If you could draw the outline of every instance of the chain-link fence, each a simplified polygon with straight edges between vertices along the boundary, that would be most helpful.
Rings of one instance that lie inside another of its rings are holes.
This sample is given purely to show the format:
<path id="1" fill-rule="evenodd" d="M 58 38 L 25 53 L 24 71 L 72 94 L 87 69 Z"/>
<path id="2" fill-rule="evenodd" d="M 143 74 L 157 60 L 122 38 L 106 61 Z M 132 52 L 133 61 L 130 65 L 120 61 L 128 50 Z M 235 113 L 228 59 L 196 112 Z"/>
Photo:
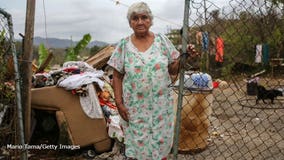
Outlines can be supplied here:
<path id="1" fill-rule="evenodd" d="M 23 134 L 19 133 L 24 130 L 22 130 L 22 126 L 19 127 L 19 120 L 22 120 L 21 115 L 21 113 L 18 113 L 20 104 L 18 100 L 20 100 L 19 85 L 17 80 L 19 79 L 18 73 L 17 60 L 14 41 L 13 32 L 12 19 L 11 15 L 0 8 L 0 71 L 1 69 L 0 76 L 0 150 L 0 159 L 18 159 L 20 154 L 20 150 L 8 150 L 7 147 L 8 145 L 23 144 Z"/>
<path id="2" fill-rule="evenodd" d="M 178 152 L 179 150 L 178 159 L 284 159 L 284 96 L 284 59 L 284 26 L 284 6 L 283 1 L 270 1 L 256 0 L 252 1 L 240 0 L 220 1 L 190 0 L 189 31 L 189 44 L 192 44 L 200 55 L 196 60 L 197 63 L 190 62 L 186 67 L 183 97 L 183 101 L 181 113 L 181 123 L 179 135 Z M 176 96 L 179 94 L 176 89 Z"/>
<path id="3" fill-rule="evenodd" d="M 179 94 L 177 89 L 175 97 L 181 94 L 183 101 L 181 113 L 181 122 L 178 147 L 178 159 L 280 159 L 284 159 L 284 64 L 284 18 L 284 5 L 282 1 L 273 0 L 269 1 L 259 0 L 248 1 L 244 0 L 212 1 L 206 0 L 190 0 L 188 43 L 194 45 L 197 54 L 191 57 L 190 63 L 186 65 L 184 92 Z M 0 65 L 1 69 L 0 78 L 0 143 L 1 147 L 0 160 L 15 153 L 10 153 L 1 146 L 16 142 L 17 136 L 15 93 L 13 81 L 13 73 L 11 65 L 12 57 L 9 29 L 6 15 L 0 13 Z M 177 39 L 176 46 L 181 42 Z"/>

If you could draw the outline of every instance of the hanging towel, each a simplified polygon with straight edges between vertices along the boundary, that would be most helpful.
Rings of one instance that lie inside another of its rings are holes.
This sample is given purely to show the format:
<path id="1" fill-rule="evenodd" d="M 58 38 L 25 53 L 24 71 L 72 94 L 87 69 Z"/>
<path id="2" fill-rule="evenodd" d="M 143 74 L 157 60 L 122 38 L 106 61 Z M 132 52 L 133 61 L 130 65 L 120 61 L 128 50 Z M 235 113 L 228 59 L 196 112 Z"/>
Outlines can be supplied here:
<path id="1" fill-rule="evenodd" d="M 262 47 L 262 55 L 263 59 L 262 59 L 264 64 L 267 65 L 269 64 L 269 48 L 268 44 L 263 44 Z"/>
<path id="2" fill-rule="evenodd" d="M 262 61 L 262 45 L 261 44 L 257 44 L 256 46 L 256 50 L 255 63 L 261 63 Z"/>
<path id="3" fill-rule="evenodd" d="M 196 39 L 196 44 L 198 45 L 202 43 L 202 32 L 198 31 L 198 33 L 197 31 L 195 37 Z"/>
<path id="4" fill-rule="evenodd" d="M 224 42 L 222 38 L 221 37 L 217 37 L 216 40 L 216 52 L 215 61 L 218 62 L 223 62 L 224 50 Z"/>
<path id="5" fill-rule="evenodd" d="M 80 103 L 83 110 L 86 115 L 91 118 L 104 118 L 104 116 L 98 99 L 95 88 L 94 88 L 93 84 L 88 84 L 87 87 L 88 95 L 83 97 L 84 96 L 80 96 Z"/>

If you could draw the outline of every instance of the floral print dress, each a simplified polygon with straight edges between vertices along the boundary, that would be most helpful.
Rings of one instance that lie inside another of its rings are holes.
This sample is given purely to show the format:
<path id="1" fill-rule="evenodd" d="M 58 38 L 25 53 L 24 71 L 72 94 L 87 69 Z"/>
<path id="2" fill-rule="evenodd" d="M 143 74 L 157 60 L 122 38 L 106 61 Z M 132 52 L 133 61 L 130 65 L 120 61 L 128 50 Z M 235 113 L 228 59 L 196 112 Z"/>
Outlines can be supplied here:
<path id="1" fill-rule="evenodd" d="M 125 107 L 128 108 L 129 114 L 129 122 L 124 122 L 123 127 L 125 138 L 126 156 L 129 157 L 136 158 L 139 160 L 159 160 L 168 155 L 172 146 L 174 131 L 174 112 L 172 91 L 169 86 L 171 82 L 168 70 L 168 64 L 178 57 L 179 53 L 167 37 L 161 34 L 155 34 L 154 43 L 144 52 L 139 52 L 137 48 L 132 43 L 130 37 L 124 38 L 119 42 L 108 63 L 111 66 L 119 72 L 124 74 L 123 83 L 123 99 Z"/>

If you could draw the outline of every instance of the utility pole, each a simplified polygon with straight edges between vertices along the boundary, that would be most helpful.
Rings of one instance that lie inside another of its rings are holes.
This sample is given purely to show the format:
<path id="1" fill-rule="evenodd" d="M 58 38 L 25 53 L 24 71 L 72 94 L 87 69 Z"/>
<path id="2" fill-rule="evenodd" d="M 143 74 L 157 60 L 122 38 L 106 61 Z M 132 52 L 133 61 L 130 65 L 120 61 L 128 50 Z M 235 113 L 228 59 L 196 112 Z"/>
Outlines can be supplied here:
<path id="1" fill-rule="evenodd" d="M 189 8 L 190 0 L 185 0 L 184 18 L 183 22 L 182 35 L 182 55 L 180 61 L 180 71 L 179 76 L 180 74 L 179 81 L 179 88 L 178 103 L 176 117 L 175 131 L 174 140 L 174 145 L 173 150 L 174 160 L 177 160 L 178 150 L 179 135 L 180 131 L 181 119 L 181 114 L 183 97 L 184 79 L 184 73 L 185 71 L 183 66 L 187 57 L 186 53 L 187 53 L 188 35 L 188 26 L 189 12 Z"/>
<path id="2" fill-rule="evenodd" d="M 25 29 L 24 44 L 24 50 L 23 54 L 21 67 L 22 77 L 22 85 L 23 89 L 22 96 L 22 102 L 24 110 L 24 119 L 25 137 L 26 143 L 28 143 L 30 139 L 31 122 L 30 118 L 31 114 L 31 88 L 32 68 L 33 47 L 34 27 L 35 7 L 35 0 L 27 0 L 26 13 Z"/>

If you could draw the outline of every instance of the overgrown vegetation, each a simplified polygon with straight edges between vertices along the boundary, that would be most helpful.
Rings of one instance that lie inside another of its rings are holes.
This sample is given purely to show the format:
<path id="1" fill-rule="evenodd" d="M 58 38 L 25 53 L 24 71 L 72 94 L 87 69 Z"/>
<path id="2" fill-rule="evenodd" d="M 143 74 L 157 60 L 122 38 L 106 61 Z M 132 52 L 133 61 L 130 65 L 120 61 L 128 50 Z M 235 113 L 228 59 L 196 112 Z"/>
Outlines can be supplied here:
<path id="1" fill-rule="evenodd" d="M 257 66 L 256 70 L 260 70 L 269 67 L 269 63 L 258 64 L 254 63 L 256 50 L 255 46 L 258 44 L 267 44 L 269 51 L 269 58 L 284 58 L 284 9 L 283 0 L 272 0 L 271 2 L 267 1 L 260 1 L 252 6 L 249 2 L 242 4 L 242 6 L 231 4 L 232 9 L 226 12 L 222 9 L 216 9 L 209 12 L 205 23 L 203 19 L 192 22 L 194 23 L 189 29 L 189 37 L 190 43 L 194 43 L 198 51 L 202 52 L 202 48 L 201 44 L 196 44 L 196 32 L 208 31 L 210 40 L 218 36 L 222 37 L 224 41 L 224 63 L 222 69 L 222 75 L 226 76 L 231 74 L 235 63 L 240 63 L 251 66 Z M 211 55 L 210 62 L 210 71 L 217 69 L 215 65 L 213 54 Z M 196 16 L 203 18 L 204 12 L 203 8 L 197 8 Z M 175 44 L 180 42 L 181 37 L 176 37 L 173 41 Z M 209 45 L 209 51 L 214 48 L 214 44 Z M 202 58 L 201 68 L 204 68 L 204 63 Z M 248 72 L 254 72 L 256 71 L 247 69 Z M 172 33 L 177 32 L 174 29 Z"/>
<path id="2" fill-rule="evenodd" d="M 1 72 L 0 73 L 0 103 L 3 104 L 9 104 L 14 103 L 15 94 L 14 91 L 14 87 L 12 83 L 10 81 L 9 83 L 11 76 L 11 64 L 8 63 L 12 56 L 8 54 L 12 51 L 9 50 L 10 48 L 8 43 L 5 37 L 6 32 L 4 31 L 6 30 L 2 30 L 0 34 L 0 68 Z M 0 110 L 1 112 L 1 107 Z"/>
<path id="3" fill-rule="evenodd" d="M 44 44 L 40 44 L 39 47 L 39 65 L 41 65 L 48 56 L 48 51 L 45 47 Z"/>
<path id="4" fill-rule="evenodd" d="M 50 63 L 50 66 L 55 65 L 62 65 L 64 62 L 69 61 L 79 61 L 84 60 L 94 55 L 103 48 L 105 47 L 103 46 L 94 46 L 90 48 L 87 48 L 87 45 L 90 43 L 91 39 L 91 35 L 89 34 L 85 34 L 79 42 L 73 46 L 73 45 L 65 49 L 63 48 L 52 48 L 53 53 L 53 57 Z M 34 59 L 38 60 L 38 65 L 40 65 L 47 57 L 49 53 L 48 54 L 48 49 L 43 45 L 45 44 L 41 44 L 38 46 L 34 46 Z M 18 50 L 21 47 L 17 46 Z"/>

